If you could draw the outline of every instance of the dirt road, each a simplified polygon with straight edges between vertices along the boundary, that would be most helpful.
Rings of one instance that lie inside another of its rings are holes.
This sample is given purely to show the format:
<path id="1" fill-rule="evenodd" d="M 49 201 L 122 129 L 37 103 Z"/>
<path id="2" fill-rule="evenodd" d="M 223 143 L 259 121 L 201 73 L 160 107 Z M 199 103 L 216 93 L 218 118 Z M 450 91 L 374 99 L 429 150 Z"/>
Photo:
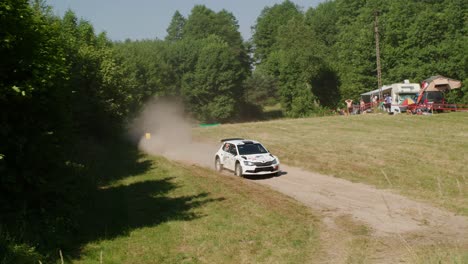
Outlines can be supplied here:
<path id="1" fill-rule="evenodd" d="M 456 216 L 452 213 L 441 210 L 427 204 L 415 201 L 389 191 L 377 189 L 371 186 L 305 171 L 298 168 L 283 166 L 283 170 L 288 173 L 279 177 L 265 179 L 259 182 L 294 198 L 312 208 L 323 211 L 329 216 L 350 215 L 355 219 L 365 223 L 370 226 L 376 235 L 381 236 L 414 232 L 428 231 L 457 237 L 462 234 L 468 235 L 468 220 L 464 217 Z"/>
<path id="2" fill-rule="evenodd" d="M 371 236 L 378 239 L 384 237 L 410 244 L 404 237 L 418 237 L 418 241 L 428 244 L 435 243 L 439 241 L 450 241 L 463 247 L 468 246 L 468 218 L 440 209 L 423 202 L 418 202 L 388 190 L 383 190 L 367 185 L 302 170 L 298 168 L 282 165 L 283 175 L 276 177 L 269 177 L 258 179 L 250 179 L 294 198 L 323 215 L 324 226 L 336 234 L 327 238 L 328 242 L 333 249 L 328 253 L 330 258 L 333 254 L 340 255 L 337 251 L 344 250 L 342 232 L 337 230 L 336 219 L 345 216 L 352 221 L 363 224 L 369 228 Z M 217 146 L 213 144 L 191 143 L 196 145 L 176 150 L 157 147 L 152 143 L 141 147 L 149 153 L 163 155 L 168 158 L 210 168 L 213 166 L 213 154 L 216 150 Z M 389 256 L 387 251 L 379 260 L 386 259 L 390 263 L 398 260 L 399 256 L 393 258 Z M 334 258 L 333 262 L 343 262 L 343 260 Z M 227 172 L 222 174 L 226 176 L 233 174 Z"/>

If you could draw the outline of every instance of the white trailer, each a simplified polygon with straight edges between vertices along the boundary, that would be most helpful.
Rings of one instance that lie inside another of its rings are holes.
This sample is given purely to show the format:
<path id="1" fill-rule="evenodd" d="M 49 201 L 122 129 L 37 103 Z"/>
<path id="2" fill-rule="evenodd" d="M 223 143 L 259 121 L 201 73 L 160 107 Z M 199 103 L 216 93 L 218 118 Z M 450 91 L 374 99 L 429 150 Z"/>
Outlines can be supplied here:
<path id="1" fill-rule="evenodd" d="M 404 99 L 410 99 L 414 102 L 416 102 L 419 93 L 421 88 L 419 83 L 410 83 L 407 79 L 402 83 L 397 83 L 390 85 L 391 89 L 392 104 L 391 105 L 390 112 L 397 114 L 399 113 L 406 112 L 407 108 L 407 105 L 403 105 Z"/>
<path id="2" fill-rule="evenodd" d="M 385 85 L 378 89 L 368 92 L 361 94 L 361 98 L 367 103 L 372 102 L 372 98 L 376 95 L 380 103 L 382 101 L 385 99 L 379 95 L 382 94 L 382 96 L 389 95 L 392 97 L 392 101 L 391 105 L 390 112 L 397 114 L 399 113 L 406 112 L 407 106 L 402 103 L 408 98 L 416 102 L 419 93 L 421 88 L 419 83 L 410 83 L 407 79 L 402 83 L 396 83 L 389 85 Z M 385 110 L 385 108 L 382 109 Z"/>

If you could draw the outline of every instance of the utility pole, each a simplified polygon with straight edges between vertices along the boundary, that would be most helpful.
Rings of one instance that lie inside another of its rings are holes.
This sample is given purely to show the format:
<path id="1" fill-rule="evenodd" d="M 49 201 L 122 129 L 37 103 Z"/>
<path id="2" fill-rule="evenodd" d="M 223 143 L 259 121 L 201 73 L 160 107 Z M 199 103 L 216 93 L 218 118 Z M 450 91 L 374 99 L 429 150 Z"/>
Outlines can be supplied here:
<path id="1" fill-rule="evenodd" d="M 377 73 L 378 85 L 380 100 L 382 97 L 382 88 L 381 71 L 380 54 L 379 39 L 378 20 L 379 11 L 375 10 L 374 13 L 375 18 L 374 25 L 375 38 L 376 52 Z"/>

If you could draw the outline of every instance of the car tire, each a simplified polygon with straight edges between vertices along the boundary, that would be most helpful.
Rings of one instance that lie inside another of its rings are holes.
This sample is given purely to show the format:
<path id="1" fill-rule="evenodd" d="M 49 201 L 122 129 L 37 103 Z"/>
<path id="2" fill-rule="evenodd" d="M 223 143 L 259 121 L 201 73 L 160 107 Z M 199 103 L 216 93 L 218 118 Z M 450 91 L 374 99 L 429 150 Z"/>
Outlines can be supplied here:
<path id="1" fill-rule="evenodd" d="M 235 170 L 234 172 L 236 176 L 240 176 L 240 177 L 244 176 L 242 174 L 242 168 L 240 164 L 238 163 L 237 162 L 235 166 Z"/>
<path id="2" fill-rule="evenodd" d="M 217 172 L 221 172 L 223 169 L 223 163 L 222 165 L 218 156 L 215 159 L 215 169 Z"/>

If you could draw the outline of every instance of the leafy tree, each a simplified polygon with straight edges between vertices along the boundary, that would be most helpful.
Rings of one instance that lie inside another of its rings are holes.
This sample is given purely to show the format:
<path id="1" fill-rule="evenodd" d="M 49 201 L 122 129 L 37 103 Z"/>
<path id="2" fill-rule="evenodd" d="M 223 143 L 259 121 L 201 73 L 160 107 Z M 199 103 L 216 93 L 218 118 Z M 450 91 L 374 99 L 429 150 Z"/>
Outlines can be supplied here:
<path id="1" fill-rule="evenodd" d="M 311 8 L 306 12 L 305 16 L 306 22 L 310 27 L 316 37 L 324 43 L 326 47 L 330 47 L 326 52 L 334 52 L 332 46 L 337 42 L 337 36 L 339 32 L 337 25 L 337 17 L 339 17 L 338 11 L 336 5 L 336 1 L 327 1 L 319 4 L 315 9 Z"/>
<path id="2" fill-rule="evenodd" d="M 279 95 L 282 106 L 288 116 L 293 117 L 305 116 L 311 113 L 314 105 L 314 96 L 312 95 L 311 84 L 313 72 L 307 72 L 303 70 L 303 67 L 309 64 L 309 60 L 313 60 L 314 58 L 293 50 L 289 51 L 280 50 L 280 51 L 271 54 L 269 61 L 270 64 L 276 64 L 277 68 L 279 85 Z M 296 96 L 304 96 L 312 100 L 297 100 Z"/>
<path id="3" fill-rule="evenodd" d="M 249 102 L 253 104 L 263 106 L 275 104 L 277 102 L 278 94 L 278 83 L 277 79 L 273 76 L 263 72 L 260 70 L 256 70 L 250 77 L 246 79 L 244 83 L 245 99 Z"/>
<path id="4" fill-rule="evenodd" d="M 338 26 L 340 31 L 335 47 L 337 50 L 337 55 L 339 59 L 335 65 L 339 75 L 341 83 L 340 91 L 343 98 L 348 98 L 357 99 L 360 93 L 368 91 L 377 87 L 376 59 L 373 24 L 374 18 L 374 10 L 370 8 L 363 8 L 365 1 L 350 1 L 345 0 L 337 2 L 338 13 L 342 14 L 339 19 Z M 359 15 L 355 16 L 357 12 Z"/>
<path id="5" fill-rule="evenodd" d="M 314 45 L 320 47 L 317 51 L 318 55 L 323 60 L 321 68 L 318 74 L 312 81 L 312 91 L 322 106 L 331 107 L 335 107 L 341 98 L 339 89 L 340 83 L 338 72 L 336 68 L 336 62 L 339 61 L 338 52 L 336 45 L 339 34 L 338 19 L 339 15 L 336 1 L 328 1 L 319 4 L 316 8 L 310 8 L 305 15 L 305 20 L 311 31 L 313 32 L 315 44 Z"/>
<path id="6" fill-rule="evenodd" d="M 312 92 L 317 98 L 318 103 L 322 106 L 326 107 L 333 108 L 337 105 L 340 100 L 340 93 L 339 89 L 340 85 L 340 82 L 337 71 L 332 68 L 330 64 L 323 62 L 320 69 L 318 74 L 314 77 L 311 83 L 312 85 Z"/>
<path id="7" fill-rule="evenodd" d="M 167 35 L 165 39 L 167 41 L 168 41 L 172 42 L 181 40 L 183 37 L 183 31 L 186 21 L 186 19 L 181 15 L 179 11 L 176 11 L 173 16 L 169 26 L 166 31 L 167 31 Z"/>
<path id="8" fill-rule="evenodd" d="M 292 116 L 304 116 L 310 114 L 319 103 L 328 106 L 334 106 L 339 98 L 338 85 L 338 78 L 333 69 L 329 64 L 335 61 L 336 51 L 331 47 L 336 41 L 336 36 L 338 29 L 336 25 L 335 4 L 331 2 L 324 3 L 317 10 L 311 9 L 304 16 L 292 2 L 285 1 L 280 5 L 264 9 L 257 22 L 253 39 L 255 47 L 255 56 L 258 60 L 258 67 L 264 69 L 279 80 L 279 87 L 281 101 L 286 113 Z M 302 97 L 300 101 L 296 96 Z M 303 90 L 308 91 L 306 94 Z"/>
<path id="9" fill-rule="evenodd" d="M 210 36 L 211 35 L 216 35 L 224 40 L 229 46 L 239 48 L 242 46 L 242 38 L 238 29 L 239 28 L 237 20 L 230 12 L 223 10 L 217 13 L 202 5 L 196 5 L 192 10 L 187 20 L 183 31 L 184 37 L 191 39 L 202 39 Z"/>
<path id="10" fill-rule="evenodd" d="M 190 39 L 182 39 L 182 40 L 172 45 L 168 46 L 164 55 L 164 61 L 171 67 L 173 75 L 172 84 L 174 87 L 175 95 L 181 95 L 182 80 L 185 74 L 188 74 L 194 71 L 196 66 L 199 54 L 198 55 L 199 47 L 199 41 L 194 41 Z"/>
<path id="11" fill-rule="evenodd" d="M 292 117 L 306 117 L 312 114 L 318 107 L 318 105 L 316 101 L 316 97 L 312 93 L 311 85 L 305 84 L 304 87 L 300 87 L 300 85 L 295 87 L 294 95 L 292 99 L 290 110 L 286 113 Z"/>
<path id="12" fill-rule="evenodd" d="M 92 165 L 87 157 L 90 151 L 87 147 L 112 137 L 119 132 L 133 102 L 131 79 L 127 79 L 126 68 L 122 67 L 113 50 L 110 41 L 106 39 L 105 34 L 95 35 L 92 25 L 84 20 L 78 20 L 72 11 L 68 11 L 62 19 L 55 17 L 37 0 L 32 7 L 27 1 L 15 1 L 0 2 L 1 25 L 0 60 L 0 164 L 0 206 L 2 210 L 0 217 L 0 249 L 10 250 L 8 261 L 14 261 L 14 254 L 25 254 L 33 258 L 39 255 L 29 251 L 35 249 L 45 253 L 52 248 L 66 248 L 71 243 L 79 214 L 83 209 L 81 201 L 95 188 L 96 180 L 86 173 Z"/>
<path id="13" fill-rule="evenodd" d="M 197 117 L 204 121 L 225 121 L 233 118 L 238 110 L 243 97 L 242 83 L 250 71 L 249 58 L 238 29 L 237 21 L 232 14 L 224 10 L 216 13 L 204 6 L 200 5 L 194 7 L 184 25 L 180 39 L 176 41 L 147 41 L 118 43 L 117 48 L 123 59 L 129 67 L 133 69 L 134 74 L 130 74 L 138 84 L 143 102 L 152 96 L 180 96 L 187 102 L 187 106 L 193 113 Z"/>
<path id="14" fill-rule="evenodd" d="M 462 50 L 467 46 L 461 42 L 466 42 L 466 37 L 463 32 L 467 29 L 461 25 L 464 17 L 460 11 L 464 9 L 459 1 L 440 1 L 430 4 L 419 2 L 409 4 L 402 1 L 396 1 L 389 4 L 388 12 L 383 14 L 383 42 L 382 53 L 384 61 L 388 68 L 386 75 L 391 80 L 407 78 L 412 77 L 416 82 L 433 75 L 440 74 L 456 78 L 463 79 L 466 71 L 459 65 L 466 65 L 465 54 Z M 402 16 L 408 17 L 403 21 L 398 18 Z M 454 15 L 462 19 L 451 19 Z"/>
<path id="15" fill-rule="evenodd" d="M 311 30 L 305 23 L 304 18 L 295 18 L 290 20 L 287 24 L 280 28 L 276 46 L 278 50 L 271 54 L 270 57 L 262 67 L 278 78 L 279 84 L 279 93 L 282 105 L 287 115 L 294 117 L 301 116 L 306 116 L 311 114 L 316 104 L 317 99 L 312 93 L 312 81 L 318 76 L 319 70 L 322 66 L 323 62 L 320 56 L 321 44 L 317 42 Z"/>
<path id="16" fill-rule="evenodd" d="M 163 59 L 163 55 L 166 49 L 164 42 L 156 40 L 145 40 L 133 42 L 123 43 L 116 46 L 119 56 L 127 67 L 131 77 L 136 82 L 136 89 L 134 93 L 139 95 L 142 100 L 144 101 L 155 95 L 163 95 L 170 94 L 168 83 L 173 80 L 166 80 L 167 76 L 171 76 L 171 69 L 168 69 Z"/>
<path id="17" fill-rule="evenodd" d="M 190 15 L 189 15 L 184 27 L 183 33 L 185 38 L 198 39 L 202 39 L 207 37 L 212 34 L 216 34 L 217 30 L 219 27 L 216 23 L 216 13 L 210 9 L 203 5 L 196 5 L 191 11 Z"/>
<path id="18" fill-rule="evenodd" d="M 336 0 L 319 5 L 316 9 L 310 9 L 306 15 L 308 23 L 316 33 L 318 37 L 328 43 L 324 59 L 339 76 L 340 92 L 343 97 L 357 98 L 360 93 L 376 88 L 375 45 L 373 27 L 375 11 L 379 11 L 379 25 L 381 58 L 383 83 L 390 83 L 399 82 L 406 78 L 416 82 L 436 74 L 442 74 L 454 78 L 463 79 L 466 71 L 462 65 L 466 64 L 466 54 L 462 51 L 466 46 L 466 27 L 466 7 L 460 0 L 415 1 L 409 2 L 400 0 L 390 1 L 373 0 L 363 1 Z M 461 19 L 452 19 L 454 16 Z M 335 20 L 332 16 L 339 17 Z"/>
<path id="19" fill-rule="evenodd" d="M 224 121 L 233 117 L 242 98 L 242 82 L 245 77 L 243 72 L 242 65 L 237 59 L 237 54 L 231 49 L 227 43 L 217 36 L 214 35 L 200 41 L 197 61 L 194 72 L 185 74 L 182 83 L 182 94 L 188 104 L 189 108 L 194 112 L 201 121 L 211 122 L 214 121 Z"/>
<path id="20" fill-rule="evenodd" d="M 233 15 L 225 10 L 216 13 L 202 5 L 197 5 L 192 10 L 185 24 L 183 31 L 183 39 L 176 46 L 169 48 L 169 55 L 166 59 L 174 71 L 176 82 L 180 83 L 181 93 L 190 108 L 198 118 L 204 121 L 225 121 L 234 117 L 243 99 L 242 81 L 250 74 L 250 60 L 238 29 L 237 21 Z"/>
<path id="21" fill-rule="evenodd" d="M 216 14 L 216 22 L 219 27 L 218 32 L 212 32 L 217 35 L 218 35 L 224 39 L 230 46 L 234 47 L 243 48 L 243 42 L 242 37 L 239 31 L 239 26 L 237 20 L 233 14 L 223 9 Z"/>
<path id="22" fill-rule="evenodd" d="M 297 6 L 292 2 L 287 0 L 280 4 L 276 4 L 273 6 L 264 8 L 259 16 L 253 29 L 254 32 L 252 38 L 255 52 L 254 57 L 257 62 L 260 62 L 268 58 L 269 55 L 274 49 L 279 28 L 293 18 L 302 16 L 302 15 Z"/>
<path id="23" fill-rule="evenodd" d="M 71 93 L 67 81 L 69 68 L 66 62 L 65 50 L 60 40 L 59 23 L 54 19 L 43 16 L 40 9 L 31 7 L 27 1 L 4 1 L 0 4 L 1 34 L 0 55 L 2 59 L 0 63 L 0 113 L 0 152 L 3 157 L 0 161 L 0 206 L 2 210 L 0 221 L 2 228 L 1 237 L 6 231 L 15 235 L 16 241 L 39 242 L 42 249 L 64 241 L 63 235 L 68 233 L 67 229 L 73 226 L 73 205 L 81 196 L 80 192 L 69 191 L 76 187 L 86 185 L 88 181 L 73 177 L 73 169 L 67 166 L 71 145 L 69 139 L 72 122 L 68 104 Z M 62 205 L 56 206 L 54 201 L 60 201 Z M 57 217 L 61 215 L 67 215 L 70 217 Z"/>
<path id="24" fill-rule="evenodd" d="M 246 75 L 248 75 L 250 68 L 250 59 L 247 53 L 247 49 L 243 42 L 239 29 L 238 22 L 232 13 L 222 10 L 217 13 L 202 5 L 197 5 L 192 10 L 188 18 L 184 28 L 184 37 L 187 39 L 203 39 L 208 37 L 211 35 L 216 35 L 225 41 L 232 50 L 236 52 L 238 60 L 242 63 Z"/>
<path id="25" fill-rule="evenodd" d="M 127 112 L 128 104 L 128 98 L 130 91 L 122 85 L 126 81 L 113 79 L 121 73 L 121 69 L 111 48 L 110 41 L 105 39 L 105 35 L 100 35 L 99 41 L 95 34 L 93 26 L 88 22 L 84 20 L 80 20 L 78 24 L 70 23 L 65 27 L 70 30 L 61 32 L 68 49 L 67 60 L 70 66 L 70 84 L 73 89 L 73 99 L 71 104 L 74 123 L 74 128 L 76 133 L 94 136 L 98 138 L 103 138 L 112 131 L 116 131 Z M 68 21 L 76 21 L 73 13 L 69 12 L 65 17 L 64 24 Z"/>

